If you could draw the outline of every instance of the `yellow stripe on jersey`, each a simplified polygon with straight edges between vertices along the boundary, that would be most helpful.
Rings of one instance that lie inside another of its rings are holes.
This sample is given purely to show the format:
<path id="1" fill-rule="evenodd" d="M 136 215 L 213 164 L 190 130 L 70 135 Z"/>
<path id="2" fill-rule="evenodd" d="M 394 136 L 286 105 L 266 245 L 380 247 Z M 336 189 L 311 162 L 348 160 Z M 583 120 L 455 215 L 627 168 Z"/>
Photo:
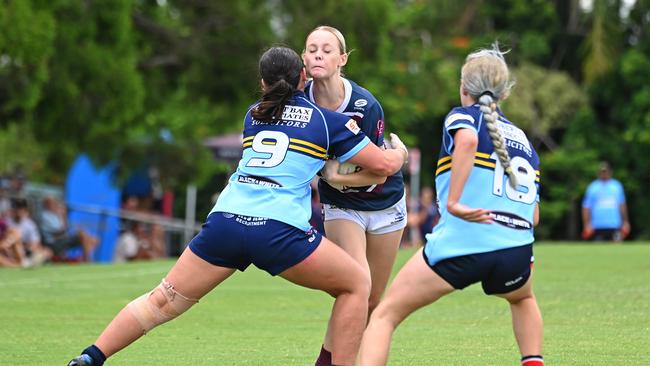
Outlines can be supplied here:
<path id="1" fill-rule="evenodd" d="M 289 149 L 306 153 L 309 155 L 316 157 L 320 159 L 326 160 L 327 154 L 314 151 L 304 147 L 296 145 L 290 144 Z"/>
<path id="2" fill-rule="evenodd" d="M 326 153 L 326 149 L 322 147 L 311 142 L 295 138 L 290 138 L 291 143 L 303 145 L 322 153 Z M 243 139 L 243 146 L 246 147 L 251 146 L 253 140 L 255 136 L 250 136 Z M 275 142 L 271 140 L 264 140 L 262 143 L 266 145 L 275 145 Z"/>
<path id="3" fill-rule="evenodd" d="M 450 170 L 452 163 L 450 162 L 448 163 L 438 167 L 435 174 L 437 175 L 445 171 Z"/>
<path id="4" fill-rule="evenodd" d="M 435 175 L 445 172 L 450 169 L 452 164 L 450 155 L 449 156 L 439 159 L 438 163 L 438 167 L 435 173 Z M 487 161 L 476 159 L 474 161 L 474 165 L 488 167 L 493 169 L 496 167 L 496 163 L 491 160 Z M 482 153 L 476 153 L 477 158 L 488 158 L 489 160 L 489 155 Z"/>
<path id="5" fill-rule="evenodd" d="M 474 165 L 477 166 L 487 167 L 493 169 L 496 167 L 496 160 L 490 158 L 490 155 L 485 153 L 477 152 L 475 155 Z M 452 161 L 451 163 L 452 156 L 447 156 L 439 159 L 437 165 L 437 169 L 435 173 L 436 176 L 451 169 Z M 535 170 L 536 177 L 535 182 L 540 183 L 540 170 Z M 481 159 L 487 159 L 485 160 L 479 160 Z"/>
<path id="6" fill-rule="evenodd" d="M 445 157 L 444 157 L 438 160 L 437 166 L 439 167 L 446 162 L 450 160 L 451 160 L 451 156 L 447 156 Z"/>
<path id="7" fill-rule="evenodd" d="M 488 162 L 481 160 L 475 159 L 474 164 L 474 165 L 478 165 L 487 167 L 495 169 L 496 165 L 494 162 Z"/>
<path id="8" fill-rule="evenodd" d="M 323 154 L 327 152 L 325 148 L 322 147 L 308 141 L 303 140 L 295 138 L 290 138 L 290 142 L 293 143 L 307 146 L 315 150 L 323 153 Z"/>
<path id="9" fill-rule="evenodd" d="M 252 146 L 252 141 L 247 142 L 243 143 L 243 148 L 246 148 Z"/>

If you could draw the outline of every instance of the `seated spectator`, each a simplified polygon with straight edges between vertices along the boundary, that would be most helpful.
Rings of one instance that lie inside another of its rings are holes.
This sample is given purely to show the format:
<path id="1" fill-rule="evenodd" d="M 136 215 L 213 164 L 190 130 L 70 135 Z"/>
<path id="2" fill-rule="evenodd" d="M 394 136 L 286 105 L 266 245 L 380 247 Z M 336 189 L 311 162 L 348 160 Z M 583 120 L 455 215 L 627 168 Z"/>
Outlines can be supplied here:
<path id="1" fill-rule="evenodd" d="M 10 224 L 18 229 L 21 235 L 21 240 L 25 249 L 28 258 L 32 263 L 34 265 L 39 265 L 50 259 L 53 254 L 52 250 L 42 245 L 38 228 L 35 222 L 32 220 L 28 206 L 27 200 L 14 198 L 11 203 L 12 207 Z"/>
<path id="2" fill-rule="evenodd" d="M 62 256 L 67 249 L 81 246 L 83 251 L 83 261 L 90 261 L 92 251 L 97 244 L 98 240 L 81 228 L 77 229 L 73 229 L 68 227 L 66 210 L 63 204 L 51 197 L 46 197 L 43 202 L 43 210 L 40 217 L 41 229 L 43 236 L 43 244 L 52 249 L 55 255 Z"/>
<path id="3" fill-rule="evenodd" d="M 0 218 L 0 266 L 11 267 L 29 267 L 29 262 L 26 257 L 22 243 L 20 239 L 20 231 L 16 228 L 10 226 L 6 219 Z"/>
<path id="4" fill-rule="evenodd" d="M 10 208 L 11 208 L 9 196 L 7 188 L 9 183 L 6 179 L 0 176 L 0 218 L 5 218 L 9 216 Z"/>
<path id="5" fill-rule="evenodd" d="M 155 231 L 156 226 L 151 226 L 151 231 L 148 232 L 145 224 L 135 221 L 129 221 L 127 229 L 118 237 L 117 242 L 114 260 L 117 262 L 124 262 L 133 260 L 161 258 L 164 254 L 164 249 L 160 240 L 158 240 L 159 235 Z"/>

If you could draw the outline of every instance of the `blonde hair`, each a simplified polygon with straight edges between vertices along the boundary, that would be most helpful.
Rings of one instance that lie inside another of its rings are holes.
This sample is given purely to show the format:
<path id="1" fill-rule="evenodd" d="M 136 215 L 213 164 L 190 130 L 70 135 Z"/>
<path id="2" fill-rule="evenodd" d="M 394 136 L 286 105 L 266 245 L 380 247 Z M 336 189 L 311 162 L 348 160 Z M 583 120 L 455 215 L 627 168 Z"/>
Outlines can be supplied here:
<path id="1" fill-rule="evenodd" d="M 308 35 L 307 38 L 313 33 L 317 31 L 324 31 L 332 33 L 337 39 L 339 47 L 340 53 L 340 54 L 344 54 L 347 53 L 346 46 L 346 42 L 344 37 L 342 33 L 337 29 L 331 26 L 323 25 L 321 25 L 312 30 Z"/>
<path id="2" fill-rule="evenodd" d="M 511 167 L 510 157 L 503 138 L 496 125 L 499 116 L 496 110 L 499 102 L 507 98 L 514 83 L 511 79 L 510 72 L 503 56 L 505 52 L 500 51 L 497 42 L 491 48 L 479 50 L 468 55 L 461 71 L 461 81 L 466 92 L 479 103 L 492 142 L 500 162 L 508 176 L 510 185 L 515 189 L 518 183 Z"/>

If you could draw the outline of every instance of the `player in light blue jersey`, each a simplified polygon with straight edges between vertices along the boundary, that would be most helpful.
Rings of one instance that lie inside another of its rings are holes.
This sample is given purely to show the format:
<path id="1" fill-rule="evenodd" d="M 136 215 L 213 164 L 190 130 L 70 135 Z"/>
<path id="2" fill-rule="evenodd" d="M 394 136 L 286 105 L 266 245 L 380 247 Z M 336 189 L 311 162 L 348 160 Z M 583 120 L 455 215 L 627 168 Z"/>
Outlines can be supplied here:
<path id="1" fill-rule="evenodd" d="M 399 170 L 407 156 L 407 149 L 395 135 L 392 140 L 397 149 L 382 150 L 371 143 L 354 122 L 344 115 L 321 109 L 307 99 L 303 91 L 306 74 L 299 55 L 289 48 L 275 46 L 264 53 L 259 64 L 263 94 L 262 99 L 249 109 L 244 120 L 243 155 L 239 165 L 202 228 L 158 287 L 128 304 L 113 320 L 94 343 L 70 362 L 69 366 L 100 366 L 109 357 L 130 344 L 155 327 L 182 314 L 238 269 L 243 271 L 251 264 L 302 286 L 323 290 L 336 298 L 330 321 L 335 337 L 333 345 L 333 362 L 338 365 L 353 365 L 367 318 L 367 301 L 370 285 L 366 274 L 354 260 L 336 245 L 311 228 L 308 222 L 311 210 L 309 184 L 329 156 L 336 155 L 342 162 L 349 161 L 379 175 L 390 175 Z"/>
<path id="2" fill-rule="evenodd" d="M 368 301 L 368 310 L 370 314 L 380 301 L 392 269 L 407 220 L 406 202 L 402 172 L 387 176 L 378 176 L 367 170 L 359 169 L 349 164 L 339 167 L 337 162 L 329 162 L 318 185 L 320 197 L 324 207 L 324 224 L 326 235 L 359 262 L 371 278 L 371 291 Z M 341 69 L 347 62 L 348 55 L 344 38 L 340 31 L 330 26 L 318 26 L 307 36 L 303 57 L 307 71 L 312 80 L 306 84 L 305 92 L 312 101 L 325 108 L 348 115 L 358 123 L 362 131 L 378 146 L 384 146 L 384 113 L 378 100 L 367 90 L 341 75 Z M 333 340 L 331 326 L 327 331 L 316 366 L 330 365 L 330 352 Z"/>
<path id="3" fill-rule="evenodd" d="M 461 71 L 460 98 L 462 107 L 452 109 L 444 121 L 442 146 L 436 174 L 436 185 L 441 212 L 440 222 L 427 237 L 425 247 L 417 252 L 399 272 L 383 300 L 372 314 L 362 342 L 360 355 L 361 365 L 386 365 L 392 334 L 397 326 L 411 313 L 449 293 L 480 282 L 486 294 L 502 297 L 509 302 L 512 314 L 514 333 L 521 353 L 521 364 L 527 366 L 541 366 L 544 362 L 542 356 L 542 319 L 532 288 L 532 260 L 533 228 L 538 220 L 539 158 L 523 131 L 507 120 L 498 107 L 498 103 L 506 98 L 512 85 L 508 67 L 496 44 L 492 49 L 482 50 L 469 54 Z"/>

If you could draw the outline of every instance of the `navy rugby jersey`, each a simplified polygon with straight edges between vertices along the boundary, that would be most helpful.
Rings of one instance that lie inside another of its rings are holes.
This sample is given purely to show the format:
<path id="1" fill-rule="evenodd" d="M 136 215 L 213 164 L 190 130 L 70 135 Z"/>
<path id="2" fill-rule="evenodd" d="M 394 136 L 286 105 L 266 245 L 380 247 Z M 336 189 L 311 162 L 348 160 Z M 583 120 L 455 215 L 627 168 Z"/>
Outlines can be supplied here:
<path id="1" fill-rule="evenodd" d="M 230 178 L 228 183 L 211 212 L 223 212 L 274 219 L 306 231 L 310 228 L 309 220 L 311 216 L 311 195 L 310 182 L 316 174 L 324 165 L 328 155 L 337 155 L 341 161 L 346 161 L 366 146 L 370 141 L 360 130 L 354 121 L 347 116 L 320 108 L 308 100 L 303 92 L 296 92 L 284 109 L 281 120 L 269 122 L 256 121 L 251 115 L 251 110 L 256 104 L 249 109 L 244 120 L 243 145 L 243 155 L 234 174 Z"/>
<path id="2" fill-rule="evenodd" d="M 321 202 L 339 207 L 363 211 L 376 211 L 385 209 L 394 205 L 404 196 L 404 185 L 402 173 L 398 172 L 392 176 L 387 177 L 385 183 L 361 187 L 346 187 L 341 191 L 320 180 L 318 185 Z M 352 81 L 343 78 L 345 90 L 345 97 L 343 102 L 336 111 L 344 114 L 355 120 L 363 132 L 376 145 L 381 147 L 384 143 L 384 115 L 381 105 L 370 92 Z M 305 92 L 311 101 L 315 102 L 311 81 L 305 86 Z"/>
<path id="3" fill-rule="evenodd" d="M 498 120 L 497 126 L 505 140 L 511 160 L 511 166 L 518 180 L 518 189 L 512 188 L 495 152 L 478 104 L 472 106 L 454 108 L 446 117 L 443 129 L 443 140 L 436 172 L 436 186 L 441 216 L 438 224 L 427 237 L 425 252 L 432 265 L 443 259 L 464 255 L 487 252 L 529 244 L 534 241 L 533 228 L 533 218 L 535 206 L 539 200 L 539 158 L 524 132 L 510 122 L 501 114 Z M 464 188 L 459 202 L 473 208 L 484 208 L 492 211 L 493 224 L 484 224 L 465 221 L 449 213 L 447 207 L 454 144 L 453 133 L 460 128 L 470 129 L 478 134 L 478 145 L 473 167 Z"/>

